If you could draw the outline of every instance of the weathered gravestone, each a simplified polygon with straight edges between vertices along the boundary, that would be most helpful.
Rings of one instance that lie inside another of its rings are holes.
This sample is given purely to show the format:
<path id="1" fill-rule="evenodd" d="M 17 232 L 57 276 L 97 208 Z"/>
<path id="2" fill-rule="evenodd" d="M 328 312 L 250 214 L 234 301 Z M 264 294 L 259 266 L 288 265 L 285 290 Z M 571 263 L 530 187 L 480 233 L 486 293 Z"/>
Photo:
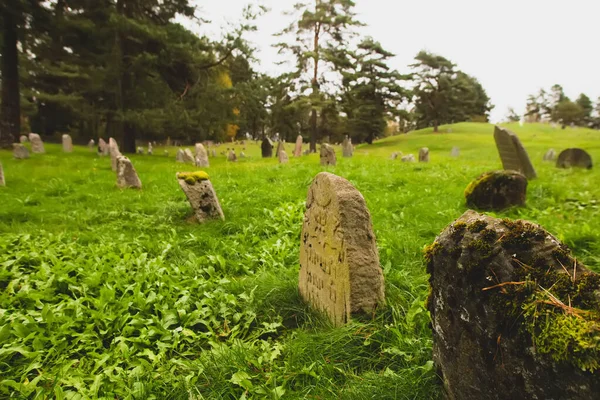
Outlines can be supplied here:
<path id="1" fill-rule="evenodd" d="M 218 219 L 223 220 L 225 219 L 215 191 L 205 171 L 197 171 L 195 172 L 180 172 L 176 174 L 177 179 L 180 186 L 184 192 L 194 212 L 196 220 L 201 223 L 210 219 Z"/>
<path id="2" fill-rule="evenodd" d="M 335 166 L 337 162 L 336 154 L 334 148 L 330 145 L 326 143 L 325 143 L 321 145 L 320 152 L 320 163 L 322 166 L 326 166 L 331 165 Z"/>
<path id="3" fill-rule="evenodd" d="M 26 159 L 30 158 L 29 151 L 23 144 L 17 143 L 13 143 L 13 157 L 16 159 Z"/>
<path id="4" fill-rule="evenodd" d="M 419 162 L 429 162 L 429 149 L 425 147 L 419 150 Z"/>
<path id="5" fill-rule="evenodd" d="M 396 160 L 400 155 L 401 157 L 403 153 L 401 152 L 393 152 L 391 156 L 391 160 Z"/>
<path id="6" fill-rule="evenodd" d="M 289 162 L 289 158 L 285 150 L 282 150 L 279 154 L 278 159 L 280 164 L 284 164 Z"/>
<path id="7" fill-rule="evenodd" d="M 494 137 L 500 156 L 504 170 L 512 170 L 520 172 L 528 179 L 533 179 L 537 177 L 536 173 L 532 165 L 528 155 L 517 136 L 506 129 L 496 126 L 494 132 Z"/>
<path id="8" fill-rule="evenodd" d="M 591 157 L 587 152 L 581 149 L 577 148 L 571 148 L 565 150 L 561 152 L 556 163 L 556 167 L 561 168 L 569 168 L 574 167 L 591 169 L 593 165 Z"/>
<path id="9" fill-rule="evenodd" d="M 460 149 L 457 147 L 453 147 L 451 151 L 451 156 L 454 157 L 459 157 L 460 153 Z"/>
<path id="10" fill-rule="evenodd" d="M 0 164 L 0 186 L 5 186 L 5 181 L 3 167 L 1 163 Z"/>
<path id="11" fill-rule="evenodd" d="M 272 157 L 273 148 L 273 144 L 271 140 L 267 137 L 265 137 L 262 142 L 261 147 L 261 153 L 263 158 L 268 158 Z"/>
<path id="12" fill-rule="evenodd" d="M 143 155 L 144 153 L 144 148 L 142 146 L 138 146 L 137 149 L 137 154 Z"/>
<path id="13" fill-rule="evenodd" d="M 490 210 L 500 211 L 510 207 L 525 205 L 528 182 L 525 176 L 516 171 L 509 171 L 503 170 L 484 173 L 468 185 L 465 190 L 465 194 L 467 206 L 481 210 Z"/>
<path id="14" fill-rule="evenodd" d="M 98 144 L 98 152 L 101 156 L 105 156 L 109 154 L 109 148 L 107 143 L 101 138 L 100 137 Z"/>
<path id="15" fill-rule="evenodd" d="M 196 143 L 195 146 L 195 165 L 199 167 L 209 167 L 209 161 L 208 154 L 203 144 L 201 143 Z"/>
<path id="16" fill-rule="evenodd" d="M 445 387 L 445 398 L 458 400 L 503 399 L 596 399 L 600 390 L 600 336 L 600 275 L 591 272 L 576 260 L 565 245 L 538 225 L 525 221 L 502 220 L 468 211 L 444 230 L 426 252 L 427 271 L 430 275 L 430 296 L 426 304 L 431 316 L 433 332 L 433 358 Z"/>
<path id="17" fill-rule="evenodd" d="M 150 142 L 148 142 L 148 146 L 147 153 L 149 155 L 153 155 L 153 144 Z"/>
<path id="18" fill-rule="evenodd" d="M 343 141 L 342 146 L 342 151 L 343 157 L 352 157 L 353 155 L 353 147 L 351 139 L 346 135 Z"/>
<path id="19" fill-rule="evenodd" d="M 34 153 L 45 153 L 45 150 L 43 142 L 39 134 L 31 133 L 29 135 L 29 139 L 31 143 L 32 151 Z"/>
<path id="20" fill-rule="evenodd" d="M 117 171 L 117 158 L 122 155 L 120 152 L 119 147 L 116 141 L 111 137 L 109 140 L 108 149 L 110 154 L 111 160 L 111 167 L 113 171 Z"/>
<path id="21" fill-rule="evenodd" d="M 62 140 L 63 152 L 70 153 L 73 151 L 73 145 L 71 136 L 67 134 L 63 134 L 62 136 Z"/>
<path id="22" fill-rule="evenodd" d="M 21 135 L 19 140 L 21 144 L 25 143 L 29 141 L 27 136 L 25 135 Z"/>
<path id="23" fill-rule="evenodd" d="M 302 154 L 303 139 L 301 135 L 299 135 L 298 134 L 297 139 L 295 144 L 294 157 L 300 157 Z"/>
<path id="24" fill-rule="evenodd" d="M 176 162 L 183 163 L 184 163 L 184 151 L 182 149 L 178 149 L 177 153 L 176 154 Z M 168 155 L 168 152 L 167 153 Z"/>
<path id="25" fill-rule="evenodd" d="M 190 149 L 186 148 L 183 152 L 183 162 L 185 163 L 189 163 L 193 164 L 195 163 L 195 159 L 193 154 Z"/>
<path id="26" fill-rule="evenodd" d="M 409 154 L 407 155 L 402 157 L 401 160 L 403 162 L 416 162 L 416 160 L 413 154 Z"/>
<path id="27" fill-rule="evenodd" d="M 237 157 L 235 151 L 233 149 L 229 151 L 228 155 L 227 160 L 231 162 L 235 162 L 237 161 Z"/>
<path id="28" fill-rule="evenodd" d="M 88 143 L 88 149 L 93 152 L 93 150 L 94 152 L 95 142 L 92 138 Z"/>
<path id="29" fill-rule="evenodd" d="M 370 214 L 362 194 L 345 179 L 323 171 L 316 176 L 308 191 L 300 248 L 299 292 L 304 300 L 327 315 L 334 325 L 338 326 L 349 322 L 352 315 L 371 314 L 384 300 L 384 283 L 383 276 L 379 263 L 378 252 Z"/>
<path id="30" fill-rule="evenodd" d="M 136 171 L 131 162 L 127 157 L 120 155 L 117 158 L 117 186 L 120 188 L 130 188 L 141 189 L 142 184 L 138 176 Z"/>
<path id="31" fill-rule="evenodd" d="M 285 142 L 282 140 L 281 139 L 278 143 L 276 150 L 276 157 L 279 158 L 282 151 L 285 151 Z"/>
<path id="32" fill-rule="evenodd" d="M 556 158 L 556 153 L 554 149 L 549 149 L 545 154 L 543 158 L 544 161 L 554 161 Z"/>

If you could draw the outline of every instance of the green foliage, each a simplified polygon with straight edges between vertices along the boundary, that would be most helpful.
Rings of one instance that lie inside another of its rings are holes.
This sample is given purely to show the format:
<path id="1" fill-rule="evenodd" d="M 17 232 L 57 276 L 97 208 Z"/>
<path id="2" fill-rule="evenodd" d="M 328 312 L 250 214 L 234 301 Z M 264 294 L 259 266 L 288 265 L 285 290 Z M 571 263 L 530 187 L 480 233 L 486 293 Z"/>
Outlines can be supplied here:
<path id="1" fill-rule="evenodd" d="M 191 184 L 193 185 L 194 183 L 206 180 L 209 180 L 209 175 L 204 171 L 197 171 L 193 172 L 181 172 L 177 173 L 177 179 L 181 179 L 185 181 L 186 183 Z"/>
<path id="2" fill-rule="evenodd" d="M 574 124 L 580 121 L 584 116 L 584 111 L 578 103 L 574 103 L 567 99 L 562 101 L 558 104 L 554 110 L 553 114 L 553 118 L 557 121 L 561 123 L 564 129 L 567 125 Z"/>

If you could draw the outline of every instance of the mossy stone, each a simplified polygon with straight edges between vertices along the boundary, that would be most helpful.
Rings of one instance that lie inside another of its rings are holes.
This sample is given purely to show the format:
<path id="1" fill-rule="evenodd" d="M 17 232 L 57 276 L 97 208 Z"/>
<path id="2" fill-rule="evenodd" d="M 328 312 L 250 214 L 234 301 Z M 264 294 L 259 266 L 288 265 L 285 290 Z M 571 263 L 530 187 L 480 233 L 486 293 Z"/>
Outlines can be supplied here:
<path id="1" fill-rule="evenodd" d="M 500 211 L 515 206 L 521 206 L 525 204 L 527 187 L 528 183 L 527 178 L 519 172 L 507 170 L 509 171 L 494 171 L 485 173 L 481 175 L 467 186 L 465 193 L 466 202 L 469 207 L 481 210 Z"/>

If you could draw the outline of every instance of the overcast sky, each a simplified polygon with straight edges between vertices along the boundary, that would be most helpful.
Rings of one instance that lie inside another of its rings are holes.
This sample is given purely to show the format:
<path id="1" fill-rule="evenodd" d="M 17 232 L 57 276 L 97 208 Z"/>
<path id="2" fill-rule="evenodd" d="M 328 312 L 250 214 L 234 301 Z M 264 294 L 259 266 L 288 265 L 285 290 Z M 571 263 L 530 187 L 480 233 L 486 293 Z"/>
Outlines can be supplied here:
<path id="1" fill-rule="evenodd" d="M 402 72 L 408 72 L 407 66 L 421 49 L 439 54 L 451 60 L 463 71 L 476 77 L 482 84 L 496 107 L 492 112 L 492 121 L 502 120 L 511 105 L 520 114 L 524 109 L 527 95 L 557 83 L 562 85 L 567 95 L 574 101 L 581 92 L 586 93 L 594 102 L 600 95 L 600 0 L 355 0 L 358 19 L 368 25 L 360 30 L 363 35 L 371 36 L 396 55 L 390 65 Z M 202 26 L 197 30 L 215 37 L 228 22 L 239 21 L 244 6 L 250 3 L 266 5 L 271 11 L 257 21 L 259 31 L 246 38 L 256 45 L 260 62 L 255 66 L 258 70 L 273 74 L 281 71 L 282 67 L 274 64 L 282 59 L 271 46 L 277 40 L 272 35 L 289 24 L 289 18 L 282 15 L 283 11 L 291 9 L 299 0 L 193 0 L 198 7 L 197 15 L 210 20 L 211 24 Z"/>

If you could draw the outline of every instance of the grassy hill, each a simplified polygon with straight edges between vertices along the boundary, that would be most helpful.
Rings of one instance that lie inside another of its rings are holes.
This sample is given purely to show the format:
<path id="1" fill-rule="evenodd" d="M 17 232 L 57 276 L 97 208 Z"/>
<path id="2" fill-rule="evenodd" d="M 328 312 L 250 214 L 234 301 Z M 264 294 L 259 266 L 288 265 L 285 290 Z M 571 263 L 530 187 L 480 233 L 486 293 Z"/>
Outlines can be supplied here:
<path id="1" fill-rule="evenodd" d="M 502 167 L 492 138 L 493 125 L 464 123 L 441 127 L 438 134 L 423 130 L 358 147 L 354 158 L 344 159 L 338 151 L 338 167 L 320 168 L 317 154 L 290 160 L 288 166 L 260 158 L 260 144 L 247 143 L 245 152 L 250 156 L 234 164 L 219 155 L 207 170 L 220 199 L 227 221 L 197 225 L 185 222 L 192 212 L 174 177 L 176 172 L 196 168 L 175 163 L 173 148 L 167 158 L 159 147 L 153 156 L 131 155 L 143 185 L 143 191 L 117 189 L 109 160 L 78 146 L 73 154 L 63 154 L 59 145 L 47 145 L 47 154 L 14 161 L 10 152 L 0 151 L 8 186 L 0 190 L 0 396 L 54 397 L 157 398 L 261 398 L 427 399 L 439 397 L 440 389 L 431 361 L 431 335 L 428 315 L 423 305 L 428 288 L 421 252 L 442 229 L 465 211 L 463 191 L 469 182 L 483 172 Z M 298 253 L 306 190 L 315 174 L 325 169 L 350 180 L 362 193 L 371 212 L 386 283 L 387 305 L 370 321 L 356 321 L 343 328 L 334 328 L 304 305 L 297 295 Z M 598 170 L 560 170 L 541 160 L 548 148 L 582 147 L 600 161 L 600 132 L 583 129 L 554 129 L 545 125 L 509 125 L 520 137 L 540 177 L 529 184 L 527 206 L 495 215 L 537 221 L 572 247 L 579 260 L 600 272 L 600 182 Z M 410 164 L 389 160 L 392 151 L 417 154 L 420 146 L 431 149 L 430 164 Z M 449 157 L 452 146 L 460 147 L 459 159 Z"/>

